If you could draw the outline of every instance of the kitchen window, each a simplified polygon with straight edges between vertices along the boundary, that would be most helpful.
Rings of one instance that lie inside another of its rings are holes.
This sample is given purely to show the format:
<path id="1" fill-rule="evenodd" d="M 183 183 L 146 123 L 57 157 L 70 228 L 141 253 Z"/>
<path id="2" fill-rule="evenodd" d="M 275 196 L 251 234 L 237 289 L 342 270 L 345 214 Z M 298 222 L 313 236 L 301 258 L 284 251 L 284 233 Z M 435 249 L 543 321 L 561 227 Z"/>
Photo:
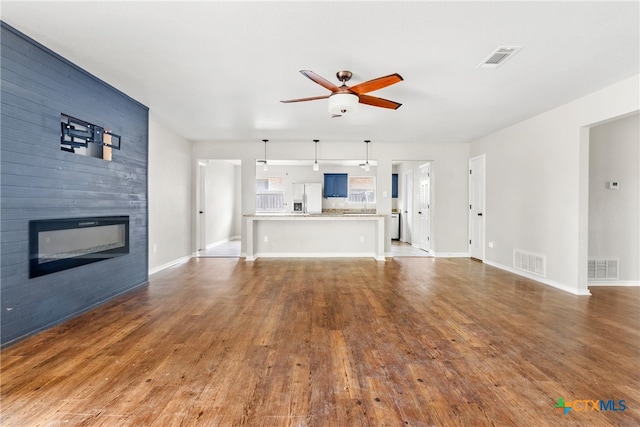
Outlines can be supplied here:
<path id="1" fill-rule="evenodd" d="M 268 213 L 285 212 L 285 177 L 271 177 L 269 178 L 260 178 L 256 179 L 256 213 Z"/>
<path id="2" fill-rule="evenodd" d="M 349 183 L 348 198 L 349 202 L 358 203 L 376 203 L 376 186 L 375 177 L 371 176 L 349 176 Z"/>

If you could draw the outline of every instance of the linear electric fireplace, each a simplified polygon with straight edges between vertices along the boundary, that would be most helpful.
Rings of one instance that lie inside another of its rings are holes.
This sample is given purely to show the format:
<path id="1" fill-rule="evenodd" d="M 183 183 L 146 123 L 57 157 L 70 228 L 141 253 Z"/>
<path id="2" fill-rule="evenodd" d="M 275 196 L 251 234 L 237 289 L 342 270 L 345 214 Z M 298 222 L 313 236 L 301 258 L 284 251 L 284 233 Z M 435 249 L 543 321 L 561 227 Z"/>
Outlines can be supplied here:
<path id="1" fill-rule="evenodd" d="M 103 217 L 73 218 L 29 221 L 29 240 L 30 262 L 29 278 L 32 278 L 83 265 L 124 255 L 129 253 L 129 216 L 109 216 Z"/>

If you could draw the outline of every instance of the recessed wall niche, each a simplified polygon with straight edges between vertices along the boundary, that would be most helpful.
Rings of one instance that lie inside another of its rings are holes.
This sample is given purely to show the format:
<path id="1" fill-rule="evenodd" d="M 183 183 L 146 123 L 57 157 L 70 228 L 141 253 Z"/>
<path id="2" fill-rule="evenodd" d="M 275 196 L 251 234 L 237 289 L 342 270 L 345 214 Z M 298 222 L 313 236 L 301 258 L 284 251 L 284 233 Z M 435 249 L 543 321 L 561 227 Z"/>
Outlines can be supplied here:
<path id="1" fill-rule="evenodd" d="M 98 158 L 111 161 L 112 157 L 112 149 L 120 149 L 121 137 L 102 127 L 61 113 L 61 135 L 60 146 L 62 151 Z"/>

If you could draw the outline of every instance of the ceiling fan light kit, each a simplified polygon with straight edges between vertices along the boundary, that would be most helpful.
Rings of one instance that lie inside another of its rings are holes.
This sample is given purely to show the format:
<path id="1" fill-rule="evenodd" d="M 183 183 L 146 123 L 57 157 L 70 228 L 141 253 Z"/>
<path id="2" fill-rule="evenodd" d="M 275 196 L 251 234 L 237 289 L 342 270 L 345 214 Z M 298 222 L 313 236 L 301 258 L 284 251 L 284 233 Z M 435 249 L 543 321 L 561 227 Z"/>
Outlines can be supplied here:
<path id="1" fill-rule="evenodd" d="M 335 115 L 343 115 L 356 113 L 358 111 L 358 107 L 359 99 L 357 95 L 349 93 L 337 93 L 329 96 L 328 106 L 328 110 L 330 114 Z"/>

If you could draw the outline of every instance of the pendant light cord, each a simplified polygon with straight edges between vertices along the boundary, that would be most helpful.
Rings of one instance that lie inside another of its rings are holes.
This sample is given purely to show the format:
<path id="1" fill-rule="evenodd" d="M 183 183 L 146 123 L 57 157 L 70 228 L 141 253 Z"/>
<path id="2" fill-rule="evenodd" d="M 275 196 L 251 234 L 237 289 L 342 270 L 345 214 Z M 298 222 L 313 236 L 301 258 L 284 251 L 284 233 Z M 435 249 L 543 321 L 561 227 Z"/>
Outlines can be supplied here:
<path id="1" fill-rule="evenodd" d="M 366 164 L 370 163 L 368 161 L 368 148 L 370 141 L 371 140 L 365 140 L 366 146 Z"/>
<path id="2" fill-rule="evenodd" d="M 267 139 L 263 139 L 264 145 L 264 159 L 265 165 L 267 162 L 267 144 L 268 140 Z"/>

